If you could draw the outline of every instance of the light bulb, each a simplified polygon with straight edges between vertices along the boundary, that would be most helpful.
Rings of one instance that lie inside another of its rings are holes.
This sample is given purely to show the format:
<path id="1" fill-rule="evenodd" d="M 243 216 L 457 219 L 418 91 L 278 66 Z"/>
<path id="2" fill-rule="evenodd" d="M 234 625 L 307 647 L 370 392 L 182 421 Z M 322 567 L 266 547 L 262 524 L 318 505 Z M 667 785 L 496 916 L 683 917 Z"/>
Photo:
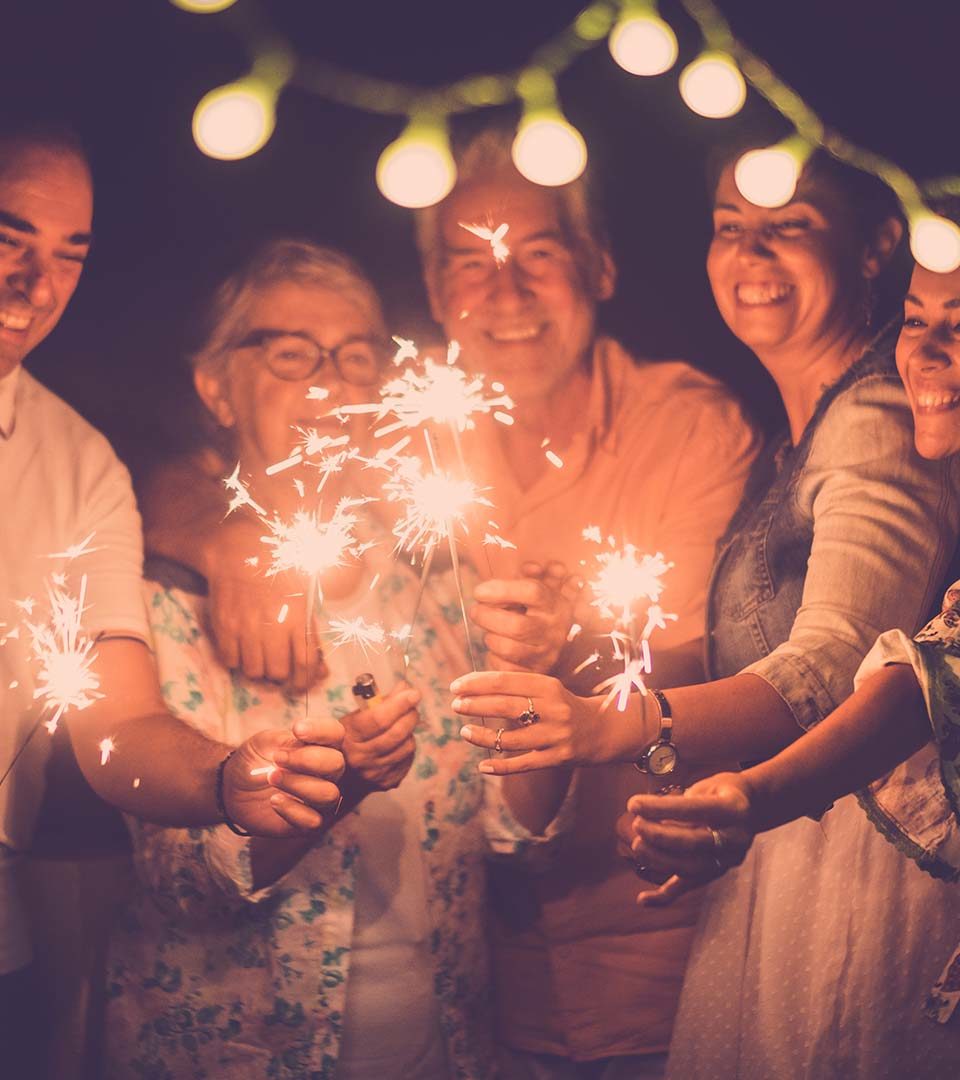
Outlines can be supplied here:
<path id="1" fill-rule="evenodd" d="M 383 151 L 376 166 L 376 182 L 381 193 L 392 202 L 408 208 L 423 208 L 439 202 L 451 191 L 456 179 L 456 168 L 450 152 L 445 129 L 437 125 L 412 122 L 402 135 Z"/>
<path id="2" fill-rule="evenodd" d="M 558 186 L 572 182 L 582 174 L 587 162 L 587 149 L 583 137 L 557 110 L 540 111 L 521 121 L 511 152 L 513 161 L 519 172 L 529 181 L 546 186 Z"/>
<path id="3" fill-rule="evenodd" d="M 199 14 L 211 14 L 224 10 L 232 5 L 237 0 L 171 0 L 174 6 L 186 11 Z"/>
<path id="4" fill-rule="evenodd" d="M 609 38 L 609 49 L 614 59 L 623 69 L 632 74 L 646 76 L 654 76 L 666 72 L 674 63 L 678 54 L 677 39 L 670 25 L 651 12 L 638 15 L 626 16 L 617 23 Z"/>
<path id="5" fill-rule="evenodd" d="M 270 138 L 275 126 L 275 94 L 254 80 L 248 79 L 217 88 L 204 96 L 195 110 L 193 120 L 193 133 L 196 144 L 208 156 L 223 160 L 237 160 L 251 155 L 260 149 Z"/>
<path id="6" fill-rule="evenodd" d="M 716 119 L 730 117 L 740 110 L 746 99 L 746 86 L 739 69 L 731 58 L 724 53 L 704 52 L 684 69 L 680 76 L 679 85 L 682 98 L 690 109 L 702 116 Z"/>
<path id="7" fill-rule="evenodd" d="M 771 208 L 781 207 L 793 199 L 801 172 L 802 160 L 783 145 L 750 150 L 741 156 L 735 165 L 734 174 L 735 183 L 741 195 L 756 206 Z"/>
<path id="8" fill-rule="evenodd" d="M 953 222 L 943 217 L 930 213 L 923 213 L 912 219 L 910 229 L 910 243 L 911 251 L 918 264 L 933 272 L 950 273 L 960 267 L 960 228 Z"/>

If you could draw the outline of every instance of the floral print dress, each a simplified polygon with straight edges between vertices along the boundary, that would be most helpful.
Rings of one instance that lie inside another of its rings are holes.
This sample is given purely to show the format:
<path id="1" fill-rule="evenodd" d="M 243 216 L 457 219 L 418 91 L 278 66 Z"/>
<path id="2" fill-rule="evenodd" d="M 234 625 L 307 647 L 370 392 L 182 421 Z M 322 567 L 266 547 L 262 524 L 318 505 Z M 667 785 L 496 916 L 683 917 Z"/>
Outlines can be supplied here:
<path id="1" fill-rule="evenodd" d="M 355 810 L 324 835 L 290 871 L 266 888 L 253 889 L 248 841 L 219 826 L 178 830 L 128 819 L 140 889 L 113 937 L 108 963 L 108 1076 L 160 1080 L 322 1079 L 335 1076 L 350 966 L 357 867 L 364 854 Z M 543 838 L 533 838 L 514 822 L 494 785 L 476 772 L 480 753 L 458 737 L 459 722 L 450 709 L 449 681 L 468 668 L 457 602 L 443 602 L 443 578 L 435 574 L 427 588 L 409 647 L 409 681 L 423 693 L 415 761 L 402 784 L 415 786 L 419 809 L 420 871 L 424 875 L 429 927 L 428 945 L 449 1077 L 483 1080 L 496 1075 L 490 1035 L 484 907 L 484 855 L 491 848 L 506 855 L 547 845 L 561 825 L 559 818 Z M 207 734 L 234 745 L 267 726 L 290 726 L 304 711 L 304 702 L 267 683 L 253 683 L 219 665 L 204 629 L 205 599 L 184 589 L 145 584 L 161 686 L 169 709 Z M 414 608 L 417 580 L 404 566 L 386 566 L 371 593 L 363 586 L 365 617 L 381 619 L 389 630 L 407 621 Z M 349 686 L 365 665 L 356 657 L 352 670 L 339 649 L 326 655 L 331 678 L 309 694 L 311 711 L 321 707 L 337 718 L 355 709 Z M 398 1017 L 402 1017 L 402 987 L 398 987 Z M 389 676 L 377 678 L 386 690 Z"/>

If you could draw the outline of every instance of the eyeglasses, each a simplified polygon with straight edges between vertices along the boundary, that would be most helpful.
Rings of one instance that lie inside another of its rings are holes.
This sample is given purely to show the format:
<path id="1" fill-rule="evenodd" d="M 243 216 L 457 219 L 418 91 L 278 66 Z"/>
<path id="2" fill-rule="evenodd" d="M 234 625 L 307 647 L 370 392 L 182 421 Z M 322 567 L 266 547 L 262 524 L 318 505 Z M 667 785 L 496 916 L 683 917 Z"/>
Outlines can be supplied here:
<path id="1" fill-rule="evenodd" d="M 232 347 L 236 350 L 253 349 L 258 351 L 262 360 L 276 377 L 286 381 L 301 381 L 315 376 L 329 361 L 344 382 L 360 386 L 370 386 L 378 383 L 383 366 L 389 355 L 387 342 L 377 337 L 351 339 L 331 349 L 322 347 L 308 335 L 271 330 L 255 330 Z"/>

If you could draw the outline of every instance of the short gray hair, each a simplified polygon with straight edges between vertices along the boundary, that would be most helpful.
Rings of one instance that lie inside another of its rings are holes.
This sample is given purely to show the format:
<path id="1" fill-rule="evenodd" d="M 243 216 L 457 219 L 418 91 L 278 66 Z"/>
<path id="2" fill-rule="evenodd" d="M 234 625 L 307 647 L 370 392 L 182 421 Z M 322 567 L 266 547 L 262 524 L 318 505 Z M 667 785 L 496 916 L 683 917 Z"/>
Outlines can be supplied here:
<path id="1" fill-rule="evenodd" d="M 604 217 L 589 167 L 576 181 L 552 189 L 557 199 L 559 223 L 568 242 L 577 255 L 585 281 L 591 289 L 596 288 L 603 268 L 603 257 L 609 253 L 609 241 Z M 462 139 L 453 139 L 451 147 L 456 165 L 458 186 L 489 177 L 512 173 L 519 176 L 510 153 L 516 129 L 499 120 Z M 441 202 L 415 212 L 415 234 L 425 276 L 429 278 L 440 271 L 445 253 L 440 221 Z"/>
<path id="2" fill-rule="evenodd" d="M 257 289 L 288 281 L 318 286 L 344 295 L 368 314 L 377 331 L 385 336 L 385 320 L 377 291 L 356 262 L 338 250 L 318 245 L 308 240 L 285 238 L 270 240 L 258 249 L 216 288 L 203 316 L 198 346 L 188 356 L 192 369 L 213 370 L 221 365 L 242 321 L 252 295 Z"/>

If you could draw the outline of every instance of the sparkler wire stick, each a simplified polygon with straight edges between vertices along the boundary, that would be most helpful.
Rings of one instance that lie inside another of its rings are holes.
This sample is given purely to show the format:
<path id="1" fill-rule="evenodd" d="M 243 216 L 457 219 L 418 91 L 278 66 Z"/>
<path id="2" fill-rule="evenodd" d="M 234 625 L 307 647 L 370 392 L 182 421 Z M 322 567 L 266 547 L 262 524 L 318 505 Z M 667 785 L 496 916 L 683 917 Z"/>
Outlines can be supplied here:
<path id="1" fill-rule="evenodd" d="M 432 546 L 426 553 L 422 567 L 415 601 L 409 623 L 411 638 L 421 604 L 425 589 L 426 581 L 430 571 L 434 554 L 436 549 Z M 409 642 L 403 652 L 403 674 L 406 679 L 409 666 Z"/>
<path id="2" fill-rule="evenodd" d="M 451 559 L 452 569 L 465 633 L 468 655 L 473 672 L 478 670 L 475 655 L 471 638 L 463 588 L 462 577 L 454 530 L 454 521 L 452 515 L 446 519 L 446 532 Z M 434 448 L 428 429 L 424 426 L 423 433 L 431 465 L 435 473 L 439 474 Z"/>

